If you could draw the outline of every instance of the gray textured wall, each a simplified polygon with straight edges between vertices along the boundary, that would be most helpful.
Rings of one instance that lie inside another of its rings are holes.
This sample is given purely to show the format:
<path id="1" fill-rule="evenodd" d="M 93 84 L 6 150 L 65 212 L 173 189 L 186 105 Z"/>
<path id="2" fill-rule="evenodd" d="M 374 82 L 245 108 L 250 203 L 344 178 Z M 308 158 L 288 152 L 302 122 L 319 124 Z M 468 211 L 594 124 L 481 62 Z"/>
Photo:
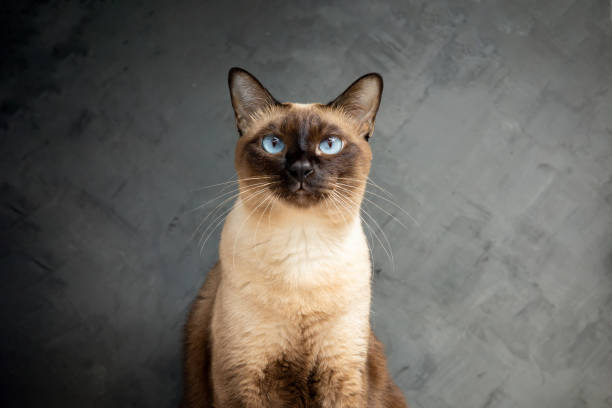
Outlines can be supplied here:
<path id="1" fill-rule="evenodd" d="M 206 211 L 188 211 L 219 191 L 194 189 L 231 178 L 235 133 L 225 76 L 229 66 L 242 65 L 260 78 L 279 99 L 301 101 L 328 101 L 359 75 L 374 70 L 385 76 L 386 88 L 372 144 L 375 156 L 373 178 L 416 218 L 418 227 L 385 201 L 376 201 L 408 226 L 407 231 L 372 204 L 367 207 L 391 241 L 395 267 L 374 238 L 375 272 L 373 323 L 388 351 L 391 371 L 414 408 L 555 408 L 612 407 L 612 35 L 609 5 L 606 0 L 414 1 L 376 2 L 232 2 L 96 2 L 63 1 L 4 3 L 0 97 L 0 225 L 2 406 L 163 407 L 176 404 L 180 385 L 180 337 L 187 307 L 216 257 L 216 235 L 200 254 L 191 236 Z"/>

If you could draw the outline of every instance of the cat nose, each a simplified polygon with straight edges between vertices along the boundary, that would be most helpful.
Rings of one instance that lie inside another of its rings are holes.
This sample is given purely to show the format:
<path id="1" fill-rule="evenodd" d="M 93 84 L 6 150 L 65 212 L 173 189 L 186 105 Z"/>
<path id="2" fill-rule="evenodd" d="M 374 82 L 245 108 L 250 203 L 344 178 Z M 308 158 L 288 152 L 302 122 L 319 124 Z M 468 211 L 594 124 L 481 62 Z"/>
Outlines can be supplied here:
<path id="1" fill-rule="evenodd" d="M 311 164 L 309 160 L 303 158 L 298 160 L 291 164 L 288 170 L 289 174 L 296 179 L 301 182 L 314 171 Z"/>

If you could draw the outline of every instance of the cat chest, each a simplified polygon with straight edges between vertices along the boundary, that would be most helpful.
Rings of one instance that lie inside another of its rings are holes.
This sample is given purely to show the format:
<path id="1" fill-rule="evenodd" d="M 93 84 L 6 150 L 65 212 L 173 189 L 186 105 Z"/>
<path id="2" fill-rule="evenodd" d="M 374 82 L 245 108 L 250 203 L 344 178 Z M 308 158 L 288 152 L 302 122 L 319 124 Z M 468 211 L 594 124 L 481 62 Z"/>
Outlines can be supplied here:
<path id="1" fill-rule="evenodd" d="M 306 355 L 284 353 L 269 361 L 266 365 L 262 372 L 263 374 L 260 385 L 262 392 L 269 396 L 272 406 L 287 407 L 317 407 L 321 406 L 322 392 L 320 385 L 321 379 L 324 375 L 322 365 L 316 361 L 309 361 Z"/>
<path id="2" fill-rule="evenodd" d="M 329 330 L 329 326 L 325 321 L 318 324 L 311 324 L 277 335 L 284 335 L 287 341 L 272 353 L 267 354 L 261 373 L 260 386 L 265 395 L 270 395 L 271 406 L 288 407 L 320 407 L 329 392 L 327 388 L 336 375 L 350 376 L 356 373 L 341 373 L 345 368 L 358 366 L 360 357 L 355 356 L 366 355 L 359 352 L 362 344 L 348 340 L 345 334 L 336 339 L 337 334 Z M 359 338 L 358 332 L 353 332 L 354 337 Z M 342 344 L 346 347 L 337 347 Z"/>
<path id="3" fill-rule="evenodd" d="M 222 260 L 227 268 L 232 269 L 235 273 L 249 280 L 284 277 L 293 284 L 307 284 L 311 278 L 315 284 L 319 277 L 321 282 L 332 282 L 339 276 L 357 274 L 369 274 L 369 250 L 360 225 L 356 224 L 351 230 L 340 235 L 323 229 L 316 225 L 298 225 L 271 231 L 260 228 L 249 234 L 237 234 L 232 222 L 225 228 L 220 248 Z"/>

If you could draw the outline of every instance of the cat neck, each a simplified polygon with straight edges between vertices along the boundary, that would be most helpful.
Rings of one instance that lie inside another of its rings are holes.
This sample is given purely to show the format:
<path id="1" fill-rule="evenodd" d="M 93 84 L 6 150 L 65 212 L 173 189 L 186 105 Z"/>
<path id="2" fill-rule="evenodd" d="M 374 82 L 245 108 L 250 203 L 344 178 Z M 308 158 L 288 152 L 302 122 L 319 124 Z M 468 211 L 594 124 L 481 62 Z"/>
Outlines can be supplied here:
<path id="1" fill-rule="evenodd" d="M 236 288 L 247 288 L 256 291 L 300 292 L 304 299 L 316 291 L 333 289 L 340 304 L 356 292 L 369 294 L 370 284 L 370 263 L 368 246 L 358 215 L 346 214 L 343 222 L 332 222 L 318 209 L 308 210 L 278 207 L 268 221 L 268 213 L 256 214 L 238 202 L 232 210 L 225 223 L 220 244 L 220 256 L 225 282 Z"/>

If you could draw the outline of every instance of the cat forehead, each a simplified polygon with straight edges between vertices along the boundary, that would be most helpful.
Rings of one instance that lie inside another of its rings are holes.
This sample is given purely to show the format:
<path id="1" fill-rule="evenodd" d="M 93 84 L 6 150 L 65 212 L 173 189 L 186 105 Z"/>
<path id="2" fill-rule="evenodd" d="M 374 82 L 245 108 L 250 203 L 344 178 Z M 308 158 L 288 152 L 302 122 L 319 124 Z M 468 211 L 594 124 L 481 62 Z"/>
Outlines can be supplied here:
<path id="1" fill-rule="evenodd" d="M 327 107 L 327 106 L 315 103 L 283 103 L 259 113 L 253 130 L 254 135 L 263 131 L 276 130 L 284 134 L 303 134 L 312 132 L 321 133 L 330 133 L 345 134 L 349 135 L 356 130 L 355 124 L 350 117 L 340 110 Z"/>

